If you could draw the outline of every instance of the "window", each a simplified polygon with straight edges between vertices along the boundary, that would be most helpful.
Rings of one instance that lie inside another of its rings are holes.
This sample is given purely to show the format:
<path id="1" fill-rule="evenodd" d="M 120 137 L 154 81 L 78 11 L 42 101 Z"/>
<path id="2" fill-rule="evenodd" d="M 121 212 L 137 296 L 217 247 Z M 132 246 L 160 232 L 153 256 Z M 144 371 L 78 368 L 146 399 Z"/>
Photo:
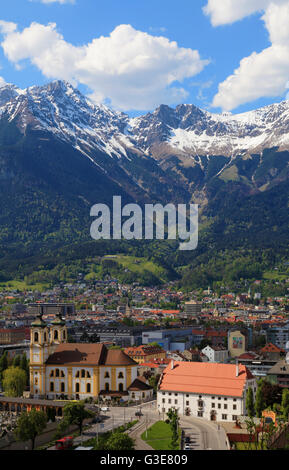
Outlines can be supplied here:
<path id="1" fill-rule="evenodd" d="M 173 401 L 175 402 L 173 403 L 178 404 L 178 400 L 177 399 Z"/>
<path id="2" fill-rule="evenodd" d="M 56 329 L 54 332 L 54 339 L 57 340 L 58 340 L 58 332 Z"/>
<path id="3" fill-rule="evenodd" d="M 218 409 L 221 409 L 221 404 L 218 404 Z"/>
<path id="4" fill-rule="evenodd" d="M 124 378 L 123 373 L 124 372 L 119 372 L 118 377 L 119 378 Z"/>
<path id="5" fill-rule="evenodd" d="M 91 378 L 90 372 L 88 371 L 87 370 L 86 375 L 87 378 Z"/>
<path id="6" fill-rule="evenodd" d="M 171 404 L 171 399 L 170 400 L 169 398 L 168 403 Z"/>
<path id="7" fill-rule="evenodd" d="M 233 421 L 237 421 L 237 415 L 232 415 L 232 419 Z"/>
<path id="8" fill-rule="evenodd" d="M 198 400 L 198 407 L 203 407 L 203 403 L 204 404 L 202 400 Z"/>
<path id="9" fill-rule="evenodd" d="M 77 370 L 75 377 L 78 378 L 79 378 L 80 374 L 79 370 L 78 372 Z"/>
<path id="10" fill-rule="evenodd" d="M 175 396 L 178 396 L 178 393 L 175 393 Z"/>
<path id="11" fill-rule="evenodd" d="M 54 390 L 54 383 L 52 382 L 50 382 L 50 392 L 53 392 Z"/>
<path id="12" fill-rule="evenodd" d="M 61 384 L 61 392 L 65 392 L 65 385 L 63 381 Z"/>
<path id="13" fill-rule="evenodd" d="M 122 392 L 123 392 L 123 385 L 124 384 L 120 383 L 118 389 L 119 387 L 119 391 Z"/>
<path id="14" fill-rule="evenodd" d="M 198 411 L 198 417 L 203 417 L 203 412 L 202 411 Z"/>
<path id="15" fill-rule="evenodd" d="M 60 373 L 61 377 L 65 377 L 65 375 L 63 371 L 61 371 L 61 375 Z"/>
<path id="16" fill-rule="evenodd" d="M 39 340 L 39 336 L 38 332 L 35 332 L 34 335 L 34 342 L 36 342 L 36 344 Z"/>
<path id="17" fill-rule="evenodd" d="M 211 406 L 213 408 L 215 408 L 215 403 L 212 403 Z"/>
<path id="18" fill-rule="evenodd" d="M 47 340 L 47 335 L 45 331 L 44 336 L 44 342 L 48 341 Z"/>
<path id="19" fill-rule="evenodd" d="M 105 391 L 109 391 L 109 383 L 105 383 Z"/>
<path id="20" fill-rule="evenodd" d="M 233 405 L 233 410 L 236 410 L 237 408 L 237 406 L 235 405 Z"/>
<path id="21" fill-rule="evenodd" d="M 227 420 L 227 414 L 222 414 L 222 418 L 223 420 Z"/>
<path id="22" fill-rule="evenodd" d="M 55 374 L 56 377 L 59 377 L 59 369 L 56 369 Z"/>
<path id="23" fill-rule="evenodd" d="M 92 384 L 88 383 L 86 385 L 86 391 L 87 393 L 91 393 L 91 385 Z"/>
<path id="24" fill-rule="evenodd" d="M 76 386 L 76 390 L 75 388 L 77 394 L 78 393 L 80 392 L 80 385 L 77 381 Z"/>
<path id="25" fill-rule="evenodd" d="M 104 377 L 105 378 L 110 378 L 109 372 L 107 371 L 106 370 Z"/>
<path id="26" fill-rule="evenodd" d="M 50 377 L 54 377 L 54 371 L 53 369 L 50 373 Z"/>
<path id="27" fill-rule="evenodd" d="M 162 402 L 163 403 L 165 403 L 165 399 L 163 397 Z"/>
<path id="28" fill-rule="evenodd" d="M 81 377 L 84 378 L 85 378 L 86 374 L 86 372 L 83 368 L 81 371 Z"/>

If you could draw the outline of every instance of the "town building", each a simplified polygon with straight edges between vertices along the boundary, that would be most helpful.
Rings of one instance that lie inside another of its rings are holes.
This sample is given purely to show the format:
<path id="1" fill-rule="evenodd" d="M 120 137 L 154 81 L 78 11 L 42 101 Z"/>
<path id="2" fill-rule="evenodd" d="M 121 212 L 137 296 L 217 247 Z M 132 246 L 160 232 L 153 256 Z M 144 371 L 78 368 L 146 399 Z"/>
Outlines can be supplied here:
<path id="1" fill-rule="evenodd" d="M 33 315 L 37 315 L 41 313 L 43 315 L 49 315 L 49 314 L 65 316 L 74 315 L 75 313 L 75 307 L 73 303 L 56 303 L 50 302 L 46 303 L 42 302 L 41 303 L 37 303 L 31 304 L 28 305 L 28 312 Z"/>
<path id="2" fill-rule="evenodd" d="M 176 408 L 180 415 L 195 416 L 213 421 L 225 421 L 232 422 L 237 420 L 239 416 L 246 415 L 246 396 L 248 388 L 251 387 L 255 396 L 257 386 L 255 378 L 247 368 L 241 364 L 223 364 L 199 362 L 178 362 L 172 361 L 164 371 L 159 382 L 157 396 L 157 408 L 160 413 L 167 413 L 170 408 Z"/>
<path id="3" fill-rule="evenodd" d="M 142 337 L 142 343 L 144 345 L 156 342 L 166 351 L 176 351 L 174 350 L 183 351 L 191 347 L 192 341 L 192 332 L 191 328 L 171 328 L 173 329 L 158 330 L 143 332 Z"/>
<path id="4" fill-rule="evenodd" d="M 201 302 L 193 301 L 188 301 L 190 302 L 185 302 L 185 315 L 188 317 L 196 317 L 201 314 L 202 308 L 202 304 Z"/>
<path id="5" fill-rule="evenodd" d="M 229 355 L 228 354 L 228 350 L 220 346 L 209 346 L 209 345 L 202 349 L 202 353 L 208 358 L 209 362 L 220 363 L 226 363 L 228 360 Z"/>
<path id="6" fill-rule="evenodd" d="M 287 353 L 286 358 L 278 362 L 268 371 L 267 375 L 271 382 L 278 385 L 283 388 L 289 388 L 289 353 Z"/>
<path id="7" fill-rule="evenodd" d="M 246 336 L 239 330 L 230 330 L 228 333 L 228 347 L 229 353 L 231 357 L 235 358 L 239 356 L 244 353 L 245 353 L 247 347 L 247 343 Z"/>
<path id="8" fill-rule="evenodd" d="M 1 328 L 0 331 L 0 344 L 3 345 L 10 345 L 18 343 L 24 342 L 26 338 L 26 329 L 24 328 Z"/>
<path id="9" fill-rule="evenodd" d="M 156 359 L 165 359 L 166 357 L 166 351 L 164 351 L 161 347 L 148 345 L 149 346 L 143 345 L 140 346 L 127 348 L 124 349 L 125 354 L 126 354 L 139 364 L 141 364 L 152 361 Z"/>
<path id="10" fill-rule="evenodd" d="M 272 343 L 280 348 L 285 349 L 286 345 L 286 344 L 289 340 L 289 328 L 287 323 L 287 326 L 285 325 L 281 327 L 272 327 L 267 330 L 267 341 L 271 343 Z"/>
<path id="11" fill-rule="evenodd" d="M 119 398 L 125 401 L 131 399 L 129 389 L 136 379 L 138 364 L 129 357 L 120 349 L 107 349 L 103 343 L 67 343 L 67 332 L 65 322 L 58 315 L 49 328 L 43 320 L 41 313 L 31 326 L 30 361 L 30 395 L 34 398 L 57 399 L 65 397 L 69 399 L 83 399 L 91 397 L 95 398 L 99 396 L 105 399 Z"/>

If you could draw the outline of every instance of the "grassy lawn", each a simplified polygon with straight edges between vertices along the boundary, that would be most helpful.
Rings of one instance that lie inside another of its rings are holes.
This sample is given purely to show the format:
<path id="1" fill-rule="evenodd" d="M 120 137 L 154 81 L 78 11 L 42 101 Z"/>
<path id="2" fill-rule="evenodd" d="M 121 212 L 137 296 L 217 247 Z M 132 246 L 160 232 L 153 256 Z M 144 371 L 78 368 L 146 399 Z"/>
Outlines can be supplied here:
<path id="1" fill-rule="evenodd" d="M 172 432 L 170 426 L 166 422 L 160 421 L 153 425 L 146 431 L 141 435 L 141 439 L 148 443 L 153 449 L 158 450 L 171 450 L 170 447 L 172 436 Z M 179 441 L 178 450 L 180 447 L 180 443 L 181 431 L 179 428 Z"/>
<path id="2" fill-rule="evenodd" d="M 144 270 L 148 271 L 152 273 L 164 281 L 166 277 L 164 269 L 155 263 L 144 258 L 138 258 L 134 256 L 119 255 L 115 255 L 112 259 L 120 264 L 125 268 L 129 269 L 132 272 L 139 273 L 141 274 Z M 109 257 L 109 255 L 102 258 L 105 259 Z"/>
<path id="3" fill-rule="evenodd" d="M 24 281 L 18 281 L 10 280 L 12 281 L 2 282 L 0 284 L 0 291 L 12 289 L 10 290 L 21 290 L 19 291 L 32 290 L 30 291 L 37 290 L 42 291 L 48 288 L 49 284 L 42 283 L 38 283 L 30 285 L 28 284 Z"/>
<path id="4" fill-rule="evenodd" d="M 268 271 L 263 273 L 263 278 L 266 280 L 281 281 L 285 280 L 289 278 L 289 275 L 285 273 L 281 273 L 277 271 L 273 270 L 275 271 Z"/>

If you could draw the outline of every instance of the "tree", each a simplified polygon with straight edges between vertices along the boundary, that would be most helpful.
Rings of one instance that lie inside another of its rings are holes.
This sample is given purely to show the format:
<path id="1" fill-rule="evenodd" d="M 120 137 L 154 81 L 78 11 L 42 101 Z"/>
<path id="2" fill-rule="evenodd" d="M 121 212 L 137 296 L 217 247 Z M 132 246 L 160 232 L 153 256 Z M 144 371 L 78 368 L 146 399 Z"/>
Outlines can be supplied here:
<path id="1" fill-rule="evenodd" d="M 31 445 L 32 450 L 34 449 L 36 437 L 46 428 L 47 420 L 46 413 L 42 411 L 38 411 L 34 408 L 29 412 L 22 412 L 18 420 L 16 429 L 15 430 L 15 435 L 17 440 L 24 441 L 31 440 L 32 447 Z"/>
<path id="2" fill-rule="evenodd" d="M 129 450 L 134 450 L 134 440 L 126 434 L 120 433 L 121 432 L 116 432 L 111 434 L 111 435 L 106 442 L 105 447 L 104 445 L 104 450 L 114 451 Z"/>
<path id="3" fill-rule="evenodd" d="M 257 392 L 256 393 L 255 408 L 256 414 L 258 418 L 261 418 L 262 412 L 265 408 L 265 406 L 263 394 L 263 387 L 264 383 L 263 379 L 260 379 L 258 382 Z"/>
<path id="4" fill-rule="evenodd" d="M 158 381 L 159 383 L 160 374 L 156 374 L 158 375 L 152 376 L 149 378 L 149 384 L 152 388 L 153 387 L 155 393 L 157 391 Z"/>
<path id="5" fill-rule="evenodd" d="M 20 367 L 21 357 L 21 356 L 17 354 L 18 355 L 15 355 L 13 359 L 12 364 L 15 367 Z"/>
<path id="6" fill-rule="evenodd" d="M 170 425 L 172 432 L 171 448 L 174 449 L 178 448 L 177 447 L 178 441 L 178 427 L 179 421 L 178 412 L 176 409 L 172 408 L 170 408 L 167 413 L 168 419 L 168 424 Z"/>
<path id="7" fill-rule="evenodd" d="M 12 397 L 20 397 L 22 396 L 26 386 L 27 380 L 26 372 L 19 367 L 12 366 L 7 369 L 3 372 L 3 388 L 6 395 Z"/>
<path id="8" fill-rule="evenodd" d="M 255 414 L 254 401 L 253 395 L 253 391 L 251 387 L 249 387 L 247 392 L 246 399 L 246 409 L 249 417 L 252 418 L 253 418 Z"/>
<path id="9" fill-rule="evenodd" d="M 63 432 L 71 425 L 77 425 L 79 429 L 80 434 L 82 433 L 83 421 L 94 416 L 94 413 L 86 409 L 84 402 L 80 401 L 79 403 L 70 403 L 64 406 L 63 411 L 63 419 L 58 427 L 58 431 Z"/>
<path id="10" fill-rule="evenodd" d="M 262 392 L 264 401 L 265 408 L 271 408 L 276 404 L 281 404 L 282 393 L 282 389 L 279 385 L 275 384 L 271 384 L 271 383 L 265 380 L 263 382 Z"/>
<path id="11" fill-rule="evenodd" d="M 3 377 L 3 373 L 8 367 L 8 360 L 7 351 L 5 351 L 2 355 L 0 359 L 0 379 L 1 381 Z"/>
<path id="12" fill-rule="evenodd" d="M 282 398 L 281 405 L 282 413 L 284 420 L 288 421 L 289 411 L 289 390 L 287 389 L 283 389 L 282 394 Z"/>

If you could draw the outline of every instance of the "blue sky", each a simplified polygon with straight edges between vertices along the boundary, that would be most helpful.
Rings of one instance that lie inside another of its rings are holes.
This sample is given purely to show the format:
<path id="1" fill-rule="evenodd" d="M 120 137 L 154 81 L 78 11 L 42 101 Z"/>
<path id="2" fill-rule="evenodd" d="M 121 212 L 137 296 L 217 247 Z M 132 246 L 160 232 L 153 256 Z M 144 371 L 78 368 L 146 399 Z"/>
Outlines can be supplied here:
<path id="1" fill-rule="evenodd" d="M 76 0 L 72 3 L 64 0 L 2 0 L 0 15 L 0 84 L 12 83 L 22 88 L 33 85 L 41 85 L 53 79 L 67 79 L 97 101 L 101 101 L 122 110 L 138 113 L 153 109 L 162 102 L 173 106 L 181 102 L 191 103 L 214 112 L 227 111 L 242 112 L 285 99 L 289 74 L 289 37 L 287 29 L 289 14 L 289 0 L 283 0 L 139 0 Z M 220 5 L 227 5 L 226 12 Z M 207 6 L 207 15 L 202 9 Z"/>

